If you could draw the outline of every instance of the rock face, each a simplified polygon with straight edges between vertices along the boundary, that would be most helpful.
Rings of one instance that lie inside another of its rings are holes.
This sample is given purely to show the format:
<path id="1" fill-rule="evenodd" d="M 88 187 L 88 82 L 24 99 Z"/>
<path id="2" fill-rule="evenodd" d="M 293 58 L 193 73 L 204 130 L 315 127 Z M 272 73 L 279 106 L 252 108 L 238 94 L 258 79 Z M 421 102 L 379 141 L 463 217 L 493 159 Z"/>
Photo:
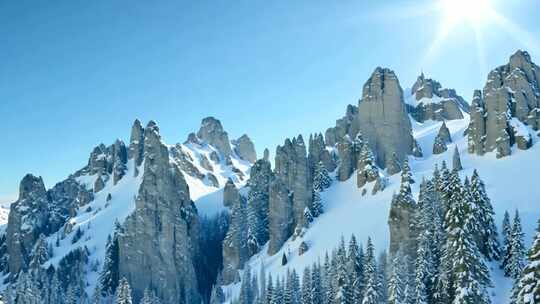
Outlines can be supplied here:
<path id="1" fill-rule="evenodd" d="M 140 120 L 136 119 L 133 124 L 130 139 L 130 143 L 128 153 L 128 159 L 134 159 L 135 165 L 136 167 L 140 166 L 143 160 L 144 156 L 144 130 L 142 126 Z M 138 170 L 136 170 L 134 175 L 138 175 Z"/>
<path id="2" fill-rule="evenodd" d="M 10 271 L 12 275 L 16 275 L 21 269 L 25 269 L 28 264 L 28 257 L 38 237 L 41 230 L 46 229 L 49 199 L 42 179 L 29 174 L 22 179 L 20 184 L 19 195 L 19 199 L 11 205 L 6 233 L 9 258 L 8 262 Z"/>
<path id="3" fill-rule="evenodd" d="M 276 177 L 270 186 L 269 213 L 269 223 L 270 237 L 268 250 L 268 254 L 272 255 L 278 252 L 285 241 L 292 235 L 294 227 L 293 214 L 293 202 L 286 185 L 284 181 Z"/>
<path id="4" fill-rule="evenodd" d="M 251 163 L 254 163 L 257 159 L 257 157 L 254 144 L 253 143 L 249 137 L 245 134 L 238 138 L 237 140 L 233 141 L 234 149 L 235 153 L 241 158 Z"/>
<path id="5" fill-rule="evenodd" d="M 345 134 L 350 140 L 355 138 L 360 131 L 364 139 L 368 142 L 375 157 L 376 163 L 380 168 L 386 168 L 394 153 L 400 162 L 408 155 L 412 153 L 415 146 L 410 123 L 404 102 L 402 89 L 394 72 L 388 69 L 377 68 L 363 87 L 363 95 L 357 107 L 348 106 L 346 116 L 336 122 L 336 127 L 326 130 L 326 145 L 333 145 L 337 143 L 345 142 Z M 347 148 L 346 143 L 342 150 Z M 348 174 L 343 175 L 340 173 L 341 178 Z"/>
<path id="6" fill-rule="evenodd" d="M 292 195 L 293 209 L 293 227 L 304 227 L 305 223 L 304 215 L 304 211 L 306 207 L 310 208 L 312 200 L 312 193 L 306 148 L 303 138 L 300 135 L 292 140 L 286 139 L 284 145 L 277 147 L 275 161 L 275 177 L 283 182 Z"/>
<path id="7" fill-rule="evenodd" d="M 468 131 L 469 141 L 469 152 L 481 155 L 487 152 L 496 151 L 496 156 L 500 158 L 510 154 L 512 146 L 520 140 L 519 148 L 527 149 L 530 145 L 526 144 L 532 136 L 531 130 L 537 131 L 540 127 L 540 68 L 532 62 L 530 55 L 526 52 L 519 51 L 511 56 L 508 64 L 498 67 L 490 73 L 482 95 L 478 90 L 475 94 L 471 109 L 471 119 Z"/>
<path id="8" fill-rule="evenodd" d="M 452 89 L 443 89 L 440 83 L 432 79 L 425 78 L 423 72 L 418 78 L 411 91 L 411 96 L 407 96 L 408 105 L 408 110 L 413 118 L 419 122 L 423 122 L 427 120 L 436 120 L 441 121 L 459 119 L 463 119 L 463 112 L 469 112 L 469 106 L 465 100 Z"/>
<path id="9" fill-rule="evenodd" d="M 309 142 L 308 161 L 310 176 L 313 177 L 316 165 L 320 162 L 322 162 L 326 169 L 330 172 L 334 171 L 336 167 L 336 163 L 334 157 L 326 147 L 323 136 L 321 133 L 313 135 L 310 135 Z"/>
<path id="10" fill-rule="evenodd" d="M 202 120 L 201 127 L 197 133 L 197 137 L 211 145 L 217 148 L 223 155 L 226 158 L 230 156 L 232 152 L 227 132 L 225 132 L 219 120 L 213 117 L 207 117 Z"/>
<path id="11" fill-rule="evenodd" d="M 170 163 L 168 149 L 161 141 L 158 128 L 154 122 L 150 122 L 144 131 L 144 173 L 136 201 L 136 210 L 125 221 L 122 234 L 118 236 L 119 252 L 119 275 L 129 280 L 136 301 L 141 298 L 146 287 L 154 290 L 159 298 L 168 303 L 201 303 L 197 290 L 197 282 L 193 262 L 193 258 L 197 251 L 195 238 L 198 232 L 197 211 L 189 196 L 189 189 L 178 167 Z"/>

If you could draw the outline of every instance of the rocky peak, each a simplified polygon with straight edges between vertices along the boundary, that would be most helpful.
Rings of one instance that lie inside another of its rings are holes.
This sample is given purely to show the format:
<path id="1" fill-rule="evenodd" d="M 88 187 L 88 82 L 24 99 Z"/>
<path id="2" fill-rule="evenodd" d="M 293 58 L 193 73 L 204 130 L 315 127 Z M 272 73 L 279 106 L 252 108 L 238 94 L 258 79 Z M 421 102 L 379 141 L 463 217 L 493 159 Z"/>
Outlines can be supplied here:
<path id="1" fill-rule="evenodd" d="M 393 153 L 395 153 L 400 161 L 412 152 L 413 145 L 412 128 L 405 106 L 403 95 L 403 91 L 400 85 L 397 77 L 393 71 L 388 69 L 377 68 L 364 86 L 363 93 L 363 99 L 359 102 L 357 115 L 352 128 L 353 134 L 348 134 L 354 139 L 359 131 L 367 141 L 375 156 L 376 161 L 379 166 L 384 168 Z"/>
<path id="2" fill-rule="evenodd" d="M 26 174 L 20 183 L 19 192 L 19 201 L 30 199 L 35 199 L 44 196 L 46 193 L 46 189 L 43 181 L 41 177 L 37 177 L 31 174 Z"/>
<path id="3" fill-rule="evenodd" d="M 422 74 L 418 78 L 411 90 L 411 96 L 406 96 L 408 110 L 415 119 L 420 122 L 428 120 L 436 120 L 441 121 L 459 119 L 463 118 L 463 112 L 469 112 L 469 106 L 465 100 L 453 89 L 442 88 L 442 86 L 438 81 L 427 78 Z"/>
<path id="4" fill-rule="evenodd" d="M 532 143 L 532 130 L 536 131 L 540 130 L 540 67 L 533 63 L 529 53 L 522 51 L 518 51 L 510 57 L 508 63 L 495 69 L 489 73 L 487 82 L 483 91 L 483 102 L 481 102 L 480 94 L 476 92 L 473 104 L 476 113 L 484 113 L 484 116 L 472 115 L 469 130 L 469 151 L 481 155 L 486 152 L 497 151 L 497 157 L 503 157 L 511 154 L 511 148 L 517 141 L 519 149 L 528 149 Z"/>
<path id="5" fill-rule="evenodd" d="M 226 157 L 230 156 L 232 151 L 231 150 L 230 144 L 227 132 L 225 132 L 219 120 L 213 117 L 207 117 L 202 120 L 200 129 L 197 133 L 197 137 L 211 145 L 215 147 Z"/>
<path id="6" fill-rule="evenodd" d="M 139 166 L 142 162 L 144 155 L 144 130 L 140 121 L 137 118 L 133 123 L 131 132 L 129 149 L 128 154 L 128 159 L 134 159 L 136 166 Z"/>
<path id="7" fill-rule="evenodd" d="M 238 139 L 233 141 L 234 149 L 236 154 L 241 158 L 251 163 L 254 163 L 257 159 L 256 150 L 255 152 L 255 147 L 248 135 L 244 134 L 239 138 Z"/>
<path id="8" fill-rule="evenodd" d="M 363 95 L 362 102 L 396 102 L 398 103 L 402 100 L 403 92 L 398 79 L 393 70 L 385 68 L 377 67 L 363 88 Z"/>

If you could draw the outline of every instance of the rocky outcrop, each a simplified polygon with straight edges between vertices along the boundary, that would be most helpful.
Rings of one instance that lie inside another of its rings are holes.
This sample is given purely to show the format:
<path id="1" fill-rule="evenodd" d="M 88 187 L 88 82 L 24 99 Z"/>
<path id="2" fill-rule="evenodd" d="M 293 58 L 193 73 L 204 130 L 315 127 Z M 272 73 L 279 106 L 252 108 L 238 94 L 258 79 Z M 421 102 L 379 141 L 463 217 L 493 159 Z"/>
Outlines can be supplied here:
<path id="1" fill-rule="evenodd" d="M 309 172 L 306 148 L 303 138 L 300 135 L 292 140 L 286 139 L 283 146 L 278 146 L 276 150 L 275 165 L 275 177 L 283 182 L 292 195 L 293 207 L 293 226 L 298 228 L 305 227 L 304 209 L 311 207 L 312 195 L 311 183 L 309 177 Z"/>
<path id="2" fill-rule="evenodd" d="M 412 153 L 415 146 L 410 121 L 406 109 L 403 96 L 403 91 L 394 72 L 388 69 L 377 68 L 363 87 L 363 94 L 358 106 L 348 106 L 346 116 L 336 122 L 336 127 L 326 130 L 326 145 L 335 145 L 345 141 L 346 135 L 350 139 L 355 139 L 358 133 L 362 133 L 374 154 L 376 163 L 379 167 L 384 168 L 392 161 L 392 154 L 395 153 L 397 158 L 400 162 L 408 155 Z M 345 179 L 346 173 L 339 177 Z M 347 148 L 346 144 L 342 149 Z"/>
<path id="3" fill-rule="evenodd" d="M 140 122 L 137 118 L 133 123 L 130 138 L 130 143 L 128 153 L 128 159 L 133 159 L 136 167 L 140 166 L 143 160 L 144 156 L 144 130 Z M 135 176 L 139 175 L 138 174 L 138 170 L 135 170 Z"/>
<path id="4" fill-rule="evenodd" d="M 452 140 L 450 132 L 444 121 L 439 129 L 438 134 L 438 135 L 441 139 L 443 142 L 447 144 L 452 142 Z"/>
<path id="5" fill-rule="evenodd" d="M 178 167 L 169 162 L 169 153 L 167 147 L 161 141 L 158 127 L 154 122 L 150 122 L 144 131 L 144 173 L 136 201 L 136 210 L 124 221 L 123 232 L 118 236 L 119 252 L 119 260 L 118 267 L 120 276 L 128 279 L 132 288 L 135 302 L 141 298 L 146 288 L 154 290 L 159 298 L 168 303 L 200 303 L 200 299 L 197 289 L 197 280 L 193 263 L 193 257 L 197 253 L 196 238 L 198 231 L 198 220 L 196 208 L 190 199 L 188 187 Z"/>
<path id="6" fill-rule="evenodd" d="M 197 137 L 203 141 L 213 146 L 220 151 L 225 158 L 227 158 L 232 154 L 231 146 L 227 132 L 225 132 L 219 120 L 213 117 L 207 117 L 202 120 L 200 129 L 197 133 Z"/>
<path id="7" fill-rule="evenodd" d="M 407 106 L 409 111 L 414 119 L 420 122 L 428 120 L 435 120 L 442 121 L 446 120 L 463 119 L 463 112 L 469 112 L 469 106 L 467 102 L 452 89 L 443 89 L 440 83 L 432 79 L 425 78 L 423 72 L 418 78 L 411 91 L 411 95 L 406 98 L 408 102 Z"/>
<path id="8" fill-rule="evenodd" d="M 293 204 L 291 196 L 285 183 L 282 179 L 276 178 L 271 184 L 269 194 L 270 197 L 269 202 L 269 226 L 270 236 L 268 248 L 268 254 L 272 255 L 278 252 L 287 239 L 291 236 L 294 230 L 293 211 Z"/>
<path id="9" fill-rule="evenodd" d="M 540 68 L 532 62 L 530 55 L 526 52 L 519 51 L 511 56 L 508 64 L 498 67 L 490 73 L 482 94 L 476 91 L 471 110 L 471 120 L 468 131 L 469 141 L 469 152 L 481 155 L 487 152 L 495 151 L 498 158 L 510 155 L 512 146 L 517 142 L 517 136 L 521 137 L 519 146 L 524 149 L 528 148 L 528 138 L 532 137 L 531 130 L 537 131 L 540 127 L 540 75 Z"/>
<path id="10" fill-rule="evenodd" d="M 336 163 L 334 157 L 327 148 L 322 134 L 319 133 L 314 135 L 310 135 L 309 141 L 308 158 L 308 163 L 310 175 L 312 179 L 315 170 L 316 165 L 320 162 L 322 162 L 326 169 L 330 172 L 334 171 L 336 167 Z"/>
<path id="11" fill-rule="evenodd" d="M 10 272 L 13 276 L 18 274 L 20 270 L 26 269 L 29 261 L 29 255 L 40 233 L 46 228 L 48 215 L 48 207 L 50 200 L 47 194 L 42 178 L 28 174 L 22 179 L 19 189 L 19 199 L 11 205 L 6 232 L 6 240 L 9 257 L 8 263 Z"/>
<path id="12" fill-rule="evenodd" d="M 248 136 L 248 135 L 244 134 L 239 138 L 238 139 L 233 141 L 234 150 L 237 155 L 242 159 L 247 161 L 251 163 L 254 163 L 257 159 L 257 157 L 254 144 Z"/>

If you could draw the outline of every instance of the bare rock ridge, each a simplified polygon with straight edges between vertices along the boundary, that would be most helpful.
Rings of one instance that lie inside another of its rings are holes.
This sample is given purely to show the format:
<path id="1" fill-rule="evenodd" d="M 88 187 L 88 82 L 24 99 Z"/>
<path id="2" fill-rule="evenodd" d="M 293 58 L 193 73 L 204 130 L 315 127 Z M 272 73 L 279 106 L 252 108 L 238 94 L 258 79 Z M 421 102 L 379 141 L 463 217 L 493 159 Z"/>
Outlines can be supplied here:
<path id="1" fill-rule="evenodd" d="M 469 152 L 479 155 L 489 152 L 495 151 L 498 158 L 510 155 L 512 146 L 517 143 L 519 149 L 528 149 L 532 144 L 532 137 L 540 129 L 540 67 L 533 63 L 529 54 L 523 51 L 518 51 L 511 56 L 508 64 L 499 67 L 489 73 L 487 82 L 482 92 L 476 90 L 471 107 L 471 119 L 468 131 L 468 146 Z"/>
<path id="2" fill-rule="evenodd" d="M 188 186 L 178 167 L 169 162 L 169 153 L 166 145 L 162 144 L 157 125 L 151 121 L 144 131 L 144 172 L 142 183 L 138 192 L 135 212 L 127 218 L 123 226 L 123 231 L 118 237 L 119 249 L 119 272 L 121 277 L 125 277 L 130 281 L 135 299 L 140 299 L 145 289 L 150 287 L 162 299 L 169 303 L 197 303 L 199 298 L 193 258 L 197 252 L 196 241 L 198 230 L 198 222 L 197 211 L 190 198 Z"/>
<path id="3" fill-rule="evenodd" d="M 425 78 L 423 72 L 417 79 L 411 90 L 411 96 L 405 97 L 408 101 L 407 106 L 408 110 L 413 118 L 420 122 L 428 120 L 435 120 L 439 121 L 461 119 L 464 117 L 463 112 L 469 113 L 469 106 L 465 100 L 452 89 L 443 89 L 440 83 L 432 79 Z"/>

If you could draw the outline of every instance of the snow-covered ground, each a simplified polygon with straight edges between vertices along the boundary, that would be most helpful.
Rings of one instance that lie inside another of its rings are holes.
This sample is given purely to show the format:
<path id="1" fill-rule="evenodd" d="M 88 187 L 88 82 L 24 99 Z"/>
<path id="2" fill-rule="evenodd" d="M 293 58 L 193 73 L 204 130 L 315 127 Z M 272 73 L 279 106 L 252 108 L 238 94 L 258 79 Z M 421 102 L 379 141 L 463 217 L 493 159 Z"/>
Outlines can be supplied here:
<path id="1" fill-rule="evenodd" d="M 458 147 L 464 169 L 460 176 L 470 176 L 475 168 L 479 171 L 480 176 L 484 181 L 496 213 L 496 221 L 500 226 L 505 209 L 513 214 L 514 210 L 519 209 L 525 234 L 526 246 L 530 246 L 536 222 L 540 217 L 540 187 L 538 187 L 538 177 L 540 173 L 540 144 L 535 144 L 531 149 L 524 151 L 514 149 L 511 157 L 496 159 L 494 152 L 481 156 L 467 154 L 467 138 L 462 134 L 470 122 L 467 115 L 463 120 L 446 121 L 454 142 L 448 145 L 448 152 L 433 156 L 432 146 L 442 122 L 429 121 L 424 123 L 419 123 L 411 119 L 414 136 L 422 149 L 424 156 L 420 158 L 410 157 L 410 165 L 416 182 L 413 186 L 414 195 L 417 196 L 422 176 L 431 177 L 436 163 L 441 163 L 444 159 L 451 166 L 454 147 Z M 366 195 L 362 196 L 362 191 L 356 187 L 356 179 L 354 174 L 347 182 L 333 182 L 332 186 L 321 194 L 325 207 L 325 213 L 315 220 L 302 239 L 290 240 L 286 242 L 281 251 L 272 256 L 268 256 L 265 248 L 249 262 L 252 270 L 257 273 L 263 264 L 267 272 L 272 273 L 273 277 L 284 275 L 288 268 L 301 273 L 303 268 L 324 257 L 325 251 L 330 251 L 337 246 L 341 235 L 348 239 L 352 233 L 365 244 L 368 237 L 372 237 L 376 250 L 380 251 L 389 247 L 389 231 L 387 222 L 392 194 L 398 191 L 400 180 L 399 174 L 389 178 L 389 184 L 384 191 L 373 196 L 368 186 Z M 507 303 L 508 295 L 512 284 L 510 280 L 504 277 L 496 264 L 491 264 L 494 287 L 491 291 L 494 303 Z M 239 284 L 224 287 L 226 295 L 237 295 L 239 288 Z M 300 241 L 305 241 L 310 249 L 301 256 L 297 255 Z M 287 266 L 281 266 L 281 257 L 284 252 L 289 254 Z"/>

